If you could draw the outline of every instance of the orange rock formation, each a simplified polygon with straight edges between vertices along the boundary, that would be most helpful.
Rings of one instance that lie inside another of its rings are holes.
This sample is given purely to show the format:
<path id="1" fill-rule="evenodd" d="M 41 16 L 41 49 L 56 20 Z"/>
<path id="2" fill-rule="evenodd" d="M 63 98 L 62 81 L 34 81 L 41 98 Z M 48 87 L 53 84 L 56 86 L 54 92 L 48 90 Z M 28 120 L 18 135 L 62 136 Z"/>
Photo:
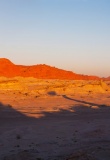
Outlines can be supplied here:
<path id="1" fill-rule="evenodd" d="M 92 76 L 84 75 L 77 74 L 70 71 L 67 71 L 53 67 L 46 65 L 35 65 L 31 66 L 17 65 L 14 64 L 9 60 L 5 58 L 0 58 L 0 76 L 11 77 L 19 76 L 24 77 L 32 77 L 42 79 L 66 79 L 71 80 L 69 79 L 78 80 L 99 80 L 100 78 L 96 76 Z"/>

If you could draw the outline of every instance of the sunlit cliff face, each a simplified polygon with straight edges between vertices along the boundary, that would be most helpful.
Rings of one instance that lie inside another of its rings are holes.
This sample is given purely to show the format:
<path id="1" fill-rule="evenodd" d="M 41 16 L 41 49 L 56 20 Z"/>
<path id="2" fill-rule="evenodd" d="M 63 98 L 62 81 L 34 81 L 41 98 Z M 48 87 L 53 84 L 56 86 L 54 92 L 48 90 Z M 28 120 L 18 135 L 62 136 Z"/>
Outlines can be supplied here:
<path id="1" fill-rule="evenodd" d="M 0 76 L 11 77 L 19 76 L 24 77 L 33 77 L 43 79 L 66 79 L 70 80 L 68 79 L 83 80 L 97 80 L 101 78 L 94 76 L 82 75 L 71 72 L 72 71 L 67 71 L 53 67 L 43 64 L 44 65 L 39 64 L 41 65 L 25 66 L 21 65 L 17 65 L 13 64 L 10 60 L 3 58 L 1 58 L 0 61 Z"/>

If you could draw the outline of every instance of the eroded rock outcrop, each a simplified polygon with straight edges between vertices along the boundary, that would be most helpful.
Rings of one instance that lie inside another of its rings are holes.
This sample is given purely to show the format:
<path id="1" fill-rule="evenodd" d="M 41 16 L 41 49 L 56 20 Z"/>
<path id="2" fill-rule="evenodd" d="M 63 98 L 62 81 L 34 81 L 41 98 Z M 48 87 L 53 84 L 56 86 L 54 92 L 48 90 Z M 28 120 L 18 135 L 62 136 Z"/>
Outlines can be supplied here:
<path id="1" fill-rule="evenodd" d="M 43 64 L 45 65 L 43 65 L 39 64 L 41 65 L 26 66 L 22 65 L 16 65 L 9 60 L 4 58 L 0 58 L 0 76 L 9 77 L 21 76 L 22 77 L 32 77 L 42 79 L 66 79 L 70 80 L 68 79 L 81 80 L 99 80 L 100 78 L 96 76 L 92 76 L 84 75 L 77 74 L 70 71 L 67 71 L 53 67 Z"/>

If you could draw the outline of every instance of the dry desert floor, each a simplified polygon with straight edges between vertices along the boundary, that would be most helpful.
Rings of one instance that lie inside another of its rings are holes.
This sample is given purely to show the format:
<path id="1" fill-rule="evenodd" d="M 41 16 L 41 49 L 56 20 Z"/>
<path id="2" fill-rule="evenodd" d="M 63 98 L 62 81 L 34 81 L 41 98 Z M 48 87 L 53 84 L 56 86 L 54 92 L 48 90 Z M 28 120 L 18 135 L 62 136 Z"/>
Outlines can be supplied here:
<path id="1" fill-rule="evenodd" d="M 43 80 L 31 78 L 24 78 L 20 77 L 10 78 L 1 77 L 0 80 L 0 160 L 110 160 L 110 82 L 97 81 L 93 81 L 55 80 Z"/>

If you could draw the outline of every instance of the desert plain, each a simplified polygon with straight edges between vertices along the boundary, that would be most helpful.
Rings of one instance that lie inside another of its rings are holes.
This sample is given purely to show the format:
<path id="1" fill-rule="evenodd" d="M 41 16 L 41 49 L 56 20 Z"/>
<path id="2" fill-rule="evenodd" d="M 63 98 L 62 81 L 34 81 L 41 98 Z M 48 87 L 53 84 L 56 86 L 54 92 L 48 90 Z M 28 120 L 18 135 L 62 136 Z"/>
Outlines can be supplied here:
<path id="1" fill-rule="evenodd" d="M 0 160 L 110 160 L 110 81 L 94 80 L 72 80 L 44 79 L 46 80 L 29 77 L 28 78 L 18 77 L 12 78 L 0 77 Z"/>

